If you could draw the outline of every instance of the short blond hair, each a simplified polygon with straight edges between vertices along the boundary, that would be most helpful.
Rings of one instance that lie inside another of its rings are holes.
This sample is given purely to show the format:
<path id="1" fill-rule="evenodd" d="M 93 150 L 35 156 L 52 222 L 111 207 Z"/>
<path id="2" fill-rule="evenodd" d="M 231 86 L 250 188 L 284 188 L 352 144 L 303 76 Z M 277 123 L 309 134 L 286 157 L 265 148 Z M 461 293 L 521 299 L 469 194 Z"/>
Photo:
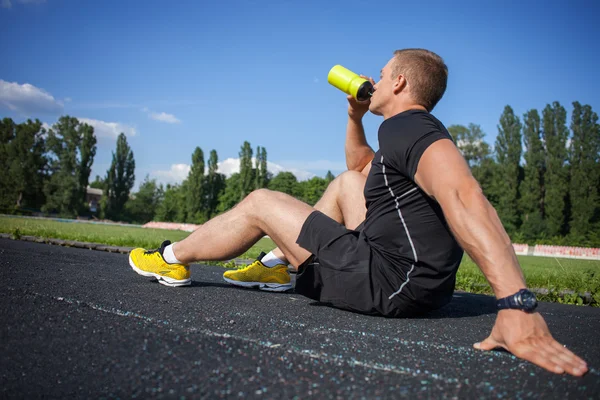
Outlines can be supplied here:
<path id="1" fill-rule="evenodd" d="M 403 49 L 394 52 L 394 62 L 392 68 L 393 77 L 394 79 L 399 75 L 404 75 L 410 86 L 410 92 L 414 101 L 423 106 L 430 112 L 442 97 L 447 87 L 448 69 L 442 58 L 435 53 L 424 49 Z"/>

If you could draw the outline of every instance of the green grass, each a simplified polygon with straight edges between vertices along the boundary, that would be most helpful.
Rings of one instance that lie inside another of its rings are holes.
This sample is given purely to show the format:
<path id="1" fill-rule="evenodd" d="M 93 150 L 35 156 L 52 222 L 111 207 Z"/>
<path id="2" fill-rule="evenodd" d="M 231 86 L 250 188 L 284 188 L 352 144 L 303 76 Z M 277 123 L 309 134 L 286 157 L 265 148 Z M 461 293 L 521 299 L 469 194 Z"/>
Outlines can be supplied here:
<path id="1" fill-rule="evenodd" d="M 547 293 L 538 293 L 537 297 L 541 300 L 573 304 L 589 304 L 600 307 L 600 261 L 594 260 L 585 260 L 545 257 L 518 256 L 528 287 L 542 289 L 547 289 Z M 484 276 L 473 261 L 466 254 L 459 268 L 457 276 L 457 289 L 475 293 L 493 294 Z M 562 292 L 574 292 L 571 294 Z M 586 292 L 590 295 L 585 296 Z"/>
<path id="2" fill-rule="evenodd" d="M 82 223 L 70 223 L 47 220 L 0 216 L 0 233 L 7 233 L 17 236 L 29 235 L 47 238 L 56 238 L 131 247 L 157 248 L 163 240 L 179 241 L 188 236 L 189 232 Z M 573 304 L 589 304 L 600 307 L 600 261 L 524 256 L 518 256 L 529 288 L 547 288 L 547 293 L 538 294 L 538 298 L 547 301 L 563 302 Z M 474 293 L 493 294 L 485 278 L 471 259 L 465 256 L 457 274 L 457 289 Z M 267 252 L 276 246 L 269 238 L 263 238 L 239 258 L 255 259 L 262 250 Z M 234 267 L 233 263 L 220 263 L 227 267 Z M 565 295 L 564 291 L 569 291 L 574 293 Z M 580 296 L 588 292 L 589 296 Z"/>
<path id="3" fill-rule="evenodd" d="M 46 238 L 54 238 L 86 242 L 99 243 L 116 246 L 130 247 L 157 248 L 164 240 L 179 241 L 188 236 L 189 232 L 169 230 L 85 223 L 74 223 L 40 219 L 12 217 L 0 216 L 0 233 L 6 233 L 16 236 L 34 236 Z M 269 252 L 274 246 L 273 242 L 269 239 L 263 238 L 239 258 L 255 258 L 263 251 Z"/>

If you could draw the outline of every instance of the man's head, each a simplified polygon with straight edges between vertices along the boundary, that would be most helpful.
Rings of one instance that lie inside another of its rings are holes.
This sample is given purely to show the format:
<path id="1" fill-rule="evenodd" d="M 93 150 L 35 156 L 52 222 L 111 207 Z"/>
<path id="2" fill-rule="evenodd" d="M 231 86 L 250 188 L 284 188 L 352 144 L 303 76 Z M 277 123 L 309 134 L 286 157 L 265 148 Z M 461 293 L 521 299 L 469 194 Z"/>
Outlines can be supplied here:
<path id="1" fill-rule="evenodd" d="M 430 51 L 422 49 L 405 49 L 396 51 L 393 57 L 381 71 L 380 79 L 375 86 L 376 90 L 371 99 L 370 111 L 378 115 L 382 115 L 387 118 L 415 105 L 421 106 L 430 112 L 442 97 L 446 89 L 448 73 L 448 69 L 441 57 Z"/>

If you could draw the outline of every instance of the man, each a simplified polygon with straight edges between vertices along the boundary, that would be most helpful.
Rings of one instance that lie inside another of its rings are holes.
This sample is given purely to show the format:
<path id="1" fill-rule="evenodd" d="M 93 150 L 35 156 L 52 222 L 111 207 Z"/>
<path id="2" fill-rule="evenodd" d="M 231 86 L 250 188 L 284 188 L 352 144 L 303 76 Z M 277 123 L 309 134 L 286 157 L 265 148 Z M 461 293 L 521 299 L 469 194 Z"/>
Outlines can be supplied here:
<path id="1" fill-rule="evenodd" d="M 430 112 L 441 98 L 446 88 L 448 68 L 437 54 L 421 49 L 398 50 L 382 70 L 368 108 L 371 112 L 384 118 L 379 130 L 379 149 L 375 154 L 366 143 L 361 120 L 367 110 L 367 106 L 350 103 L 346 150 L 348 170 L 333 181 L 315 208 L 285 194 L 262 189 L 253 192 L 231 210 L 205 223 L 183 241 L 172 244 L 166 242 L 157 250 L 134 249 L 130 255 L 130 264 L 135 271 L 143 275 L 156 277 L 161 283 L 172 286 L 190 284 L 189 264 L 198 260 L 224 260 L 240 255 L 266 234 L 277 244 L 280 251 L 270 255 L 270 262 L 263 257 L 247 269 L 260 269 L 256 282 L 230 273 L 228 280 L 240 283 L 261 283 L 273 285 L 286 284 L 281 267 L 287 262 L 299 267 L 295 291 L 336 307 L 364 313 L 401 317 L 416 315 L 442 306 L 450 301 L 454 289 L 455 277 L 464 249 L 478 265 L 490 283 L 499 301 L 499 312 L 490 336 L 474 347 L 485 350 L 501 347 L 552 372 L 582 375 L 588 370 L 585 362 L 554 340 L 540 314 L 533 312 L 535 301 L 525 289 L 526 285 L 512 246 L 493 207 L 488 202 L 446 129 Z M 279 276 L 262 263 L 278 265 Z"/>

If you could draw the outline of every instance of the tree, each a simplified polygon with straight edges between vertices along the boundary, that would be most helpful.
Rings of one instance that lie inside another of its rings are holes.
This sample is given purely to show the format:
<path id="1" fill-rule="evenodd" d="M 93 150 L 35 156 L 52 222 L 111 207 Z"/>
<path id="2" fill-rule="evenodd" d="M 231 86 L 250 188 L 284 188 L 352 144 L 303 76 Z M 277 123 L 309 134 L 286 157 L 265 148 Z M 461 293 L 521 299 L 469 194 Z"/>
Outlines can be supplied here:
<path id="1" fill-rule="evenodd" d="M 96 175 L 95 180 L 88 185 L 92 188 L 100 189 L 105 190 L 106 190 L 106 181 L 103 179 L 98 175 Z"/>
<path id="2" fill-rule="evenodd" d="M 458 148 L 470 167 L 474 177 L 479 183 L 484 193 L 494 205 L 498 202 L 493 193 L 493 187 L 494 173 L 496 165 L 491 157 L 490 146 L 484 139 L 485 135 L 480 126 L 472 123 L 467 127 L 460 125 L 452 125 L 447 129 L 453 137 Z"/>
<path id="3" fill-rule="evenodd" d="M 142 224 L 153 220 L 158 206 L 161 202 L 163 198 L 163 191 L 162 186 L 158 186 L 155 179 L 150 179 L 147 174 L 138 191 L 134 194 L 132 199 L 125 204 L 126 212 L 130 220 Z"/>
<path id="4" fill-rule="evenodd" d="M 551 105 L 547 105 L 543 110 L 542 123 L 543 141 L 544 139 L 546 158 L 545 162 L 546 168 L 546 172 L 544 176 L 545 189 L 544 194 L 544 208 L 546 228 L 547 232 L 550 237 L 565 234 L 566 218 L 566 204 L 565 199 L 568 190 L 566 165 L 567 157 L 567 153 L 566 144 L 568 136 L 568 130 L 566 126 L 566 111 L 557 101 Z"/>
<path id="5" fill-rule="evenodd" d="M 297 179 L 293 173 L 289 172 L 281 172 L 269 181 L 269 189 L 281 192 L 286 193 L 295 197 L 301 197 Z"/>
<path id="6" fill-rule="evenodd" d="M 297 187 L 298 191 L 301 195 L 301 200 L 307 203 L 312 206 L 316 204 L 323 195 L 329 183 L 327 180 L 319 177 L 314 177 L 309 180 L 298 182 Z"/>
<path id="7" fill-rule="evenodd" d="M 325 180 L 327 183 L 328 184 L 332 182 L 335 178 L 335 177 L 330 170 L 328 170 L 326 176 L 325 175 Z"/>
<path id="8" fill-rule="evenodd" d="M 48 133 L 47 145 L 51 155 L 50 168 L 52 174 L 44 189 L 48 201 L 42 210 L 49 211 L 56 211 L 64 215 L 74 216 L 85 210 L 85 196 L 92 164 L 96 151 L 96 140 L 93 127 L 79 121 L 75 118 L 63 115 Z"/>
<path id="9" fill-rule="evenodd" d="M 29 120 L 23 123 L 15 125 L 12 120 L 8 120 L 2 129 L 7 131 L 3 134 L 3 140 L 10 138 L 10 141 L 2 145 L 1 155 L 3 159 L 3 174 L 8 177 L 2 180 L 7 182 L 2 189 L 7 202 L 6 206 L 17 207 L 29 207 L 38 208 L 44 204 L 43 186 L 46 176 L 47 159 L 45 155 L 45 130 L 39 120 L 33 121 Z"/>
<path id="10" fill-rule="evenodd" d="M 578 102 L 574 102 L 571 125 L 572 137 L 569 148 L 570 181 L 569 194 L 571 208 L 570 233 L 577 236 L 586 236 L 591 229 L 591 223 L 598 205 L 597 183 L 600 178 L 600 166 L 597 161 L 600 151 L 600 132 L 597 115 L 588 104 L 583 106 Z"/>
<path id="11" fill-rule="evenodd" d="M 478 165 L 486 158 L 490 156 L 490 149 L 488 144 L 484 140 L 485 135 L 480 126 L 475 124 L 471 123 L 468 128 L 462 125 L 451 125 L 448 129 L 449 132 L 453 137 L 458 148 L 470 167 Z"/>
<path id="12" fill-rule="evenodd" d="M 545 161 L 545 154 L 541 137 L 541 123 L 539 114 L 537 110 L 533 109 L 523 115 L 523 139 L 525 147 L 524 157 L 525 161 L 524 172 L 524 179 L 521 183 L 520 188 L 520 207 L 522 218 L 522 223 L 521 230 L 526 239 L 532 240 L 542 236 L 545 231 L 543 216 L 544 214 L 544 183 Z"/>
<path id="13" fill-rule="evenodd" d="M 518 214 L 519 206 L 519 194 L 518 190 L 520 182 L 520 161 L 522 152 L 521 135 L 521 123 L 511 107 L 506 105 L 501 116 L 495 146 L 496 158 L 498 163 L 497 174 L 494 180 L 495 192 L 498 200 L 497 209 L 500 218 L 505 228 L 509 232 L 513 232 L 519 227 L 520 219 Z"/>
<path id="14" fill-rule="evenodd" d="M 10 156 L 10 146 L 15 137 L 16 125 L 11 118 L 5 118 L 0 121 L 0 167 L 2 171 L 8 171 L 12 162 Z M 14 189 L 14 178 L 8 173 L 2 173 L 0 176 L 0 209 L 4 212 L 13 208 L 15 203 Z"/>
<path id="15" fill-rule="evenodd" d="M 204 207 L 205 203 L 204 177 L 205 167 L 204 153 L 200 147 L 197 147 L 192 155 L 192 163 L 190 171 L 187 178 L 187 183 L 185 195 L 186 199 L 187 218 L 187 222 L 194 223 L 203 223 L 206 219 Z"/>
<path id="16" fill-rule="evenodd" d="M 155 220 L 166 222 L 179 222 L 180 216 L 180 211 L 183 197 L 180 185 L 173 185 L 167 184 L 162 201 L 160 203 L 157 207 L 155 216 Z"/>
<path id="17" fill-rule="evenodd" d="M 481 187 L 484 194 L 491 204 L 495 207 L 497 207 L 499 203 L 498 193 L 496 191 L 496 184 L 495 180 L 498 178 L 499 174 L 498 170 L 499 166 L 491 156 L 483 159 L 479 165 L 473 166 L 472 171 L 473 176 L 478 182 Z"/>
<path id="18" fill-rule="evenodd" d="M 241 186 L 239 173 L 233 173 L 230 177 L 226 179 L 224 189 L 219 197 L 219 201 L 217 209 L 217 213 L 222 213 L 227 211 L 232 208 L 241 201 L 240 196 L 240 186 Z"/>
<path id="19" fill-rule="evenodd" d="M 225 186 L 225 175 L 218 173 L 218 156 L 216 150 L 211 150 L 211 151 L 208 163 L 208 174 L 206 178 L 206 218 L 210 219 L 216 214 L 219 203 L 219 197 Z"/>
<path id="20" fill-rule="evenodd" d="M 117 139 L 116 152 L 112 152 L 112 162 L 110 167 L 107 172 L 106 183 L 106 192 L 107 204 L 105 212 L 106 217 L 110 219 L 122 219 L 125 205 L 129 198 L 130 192 L 133 187 L 135 180 L 135 164 L 134 155 L 127 142 L 125 134 L 121 133 Z"/>
<path id="21" fill-rule="evenodd" d="M 254 180 L 254 172 L 252 166 L 252 158 L 253 152 L 251 146 L 249 142 L 245 141 L 243 145 L 239 154 L 240 160 L 240 188 L 239 195 L 240 197 L 238 201 L 240 201 L 248 195 L 254 188 L 255 183 Z"/>
<path id="22" fill-rule="evenodd" d="M 267 158 L 266 148 L 258 146 L 257 149 L 255 161 L 256 164 L 255 169 L 255 189 L 264 188 L 268 186 Z"/>

